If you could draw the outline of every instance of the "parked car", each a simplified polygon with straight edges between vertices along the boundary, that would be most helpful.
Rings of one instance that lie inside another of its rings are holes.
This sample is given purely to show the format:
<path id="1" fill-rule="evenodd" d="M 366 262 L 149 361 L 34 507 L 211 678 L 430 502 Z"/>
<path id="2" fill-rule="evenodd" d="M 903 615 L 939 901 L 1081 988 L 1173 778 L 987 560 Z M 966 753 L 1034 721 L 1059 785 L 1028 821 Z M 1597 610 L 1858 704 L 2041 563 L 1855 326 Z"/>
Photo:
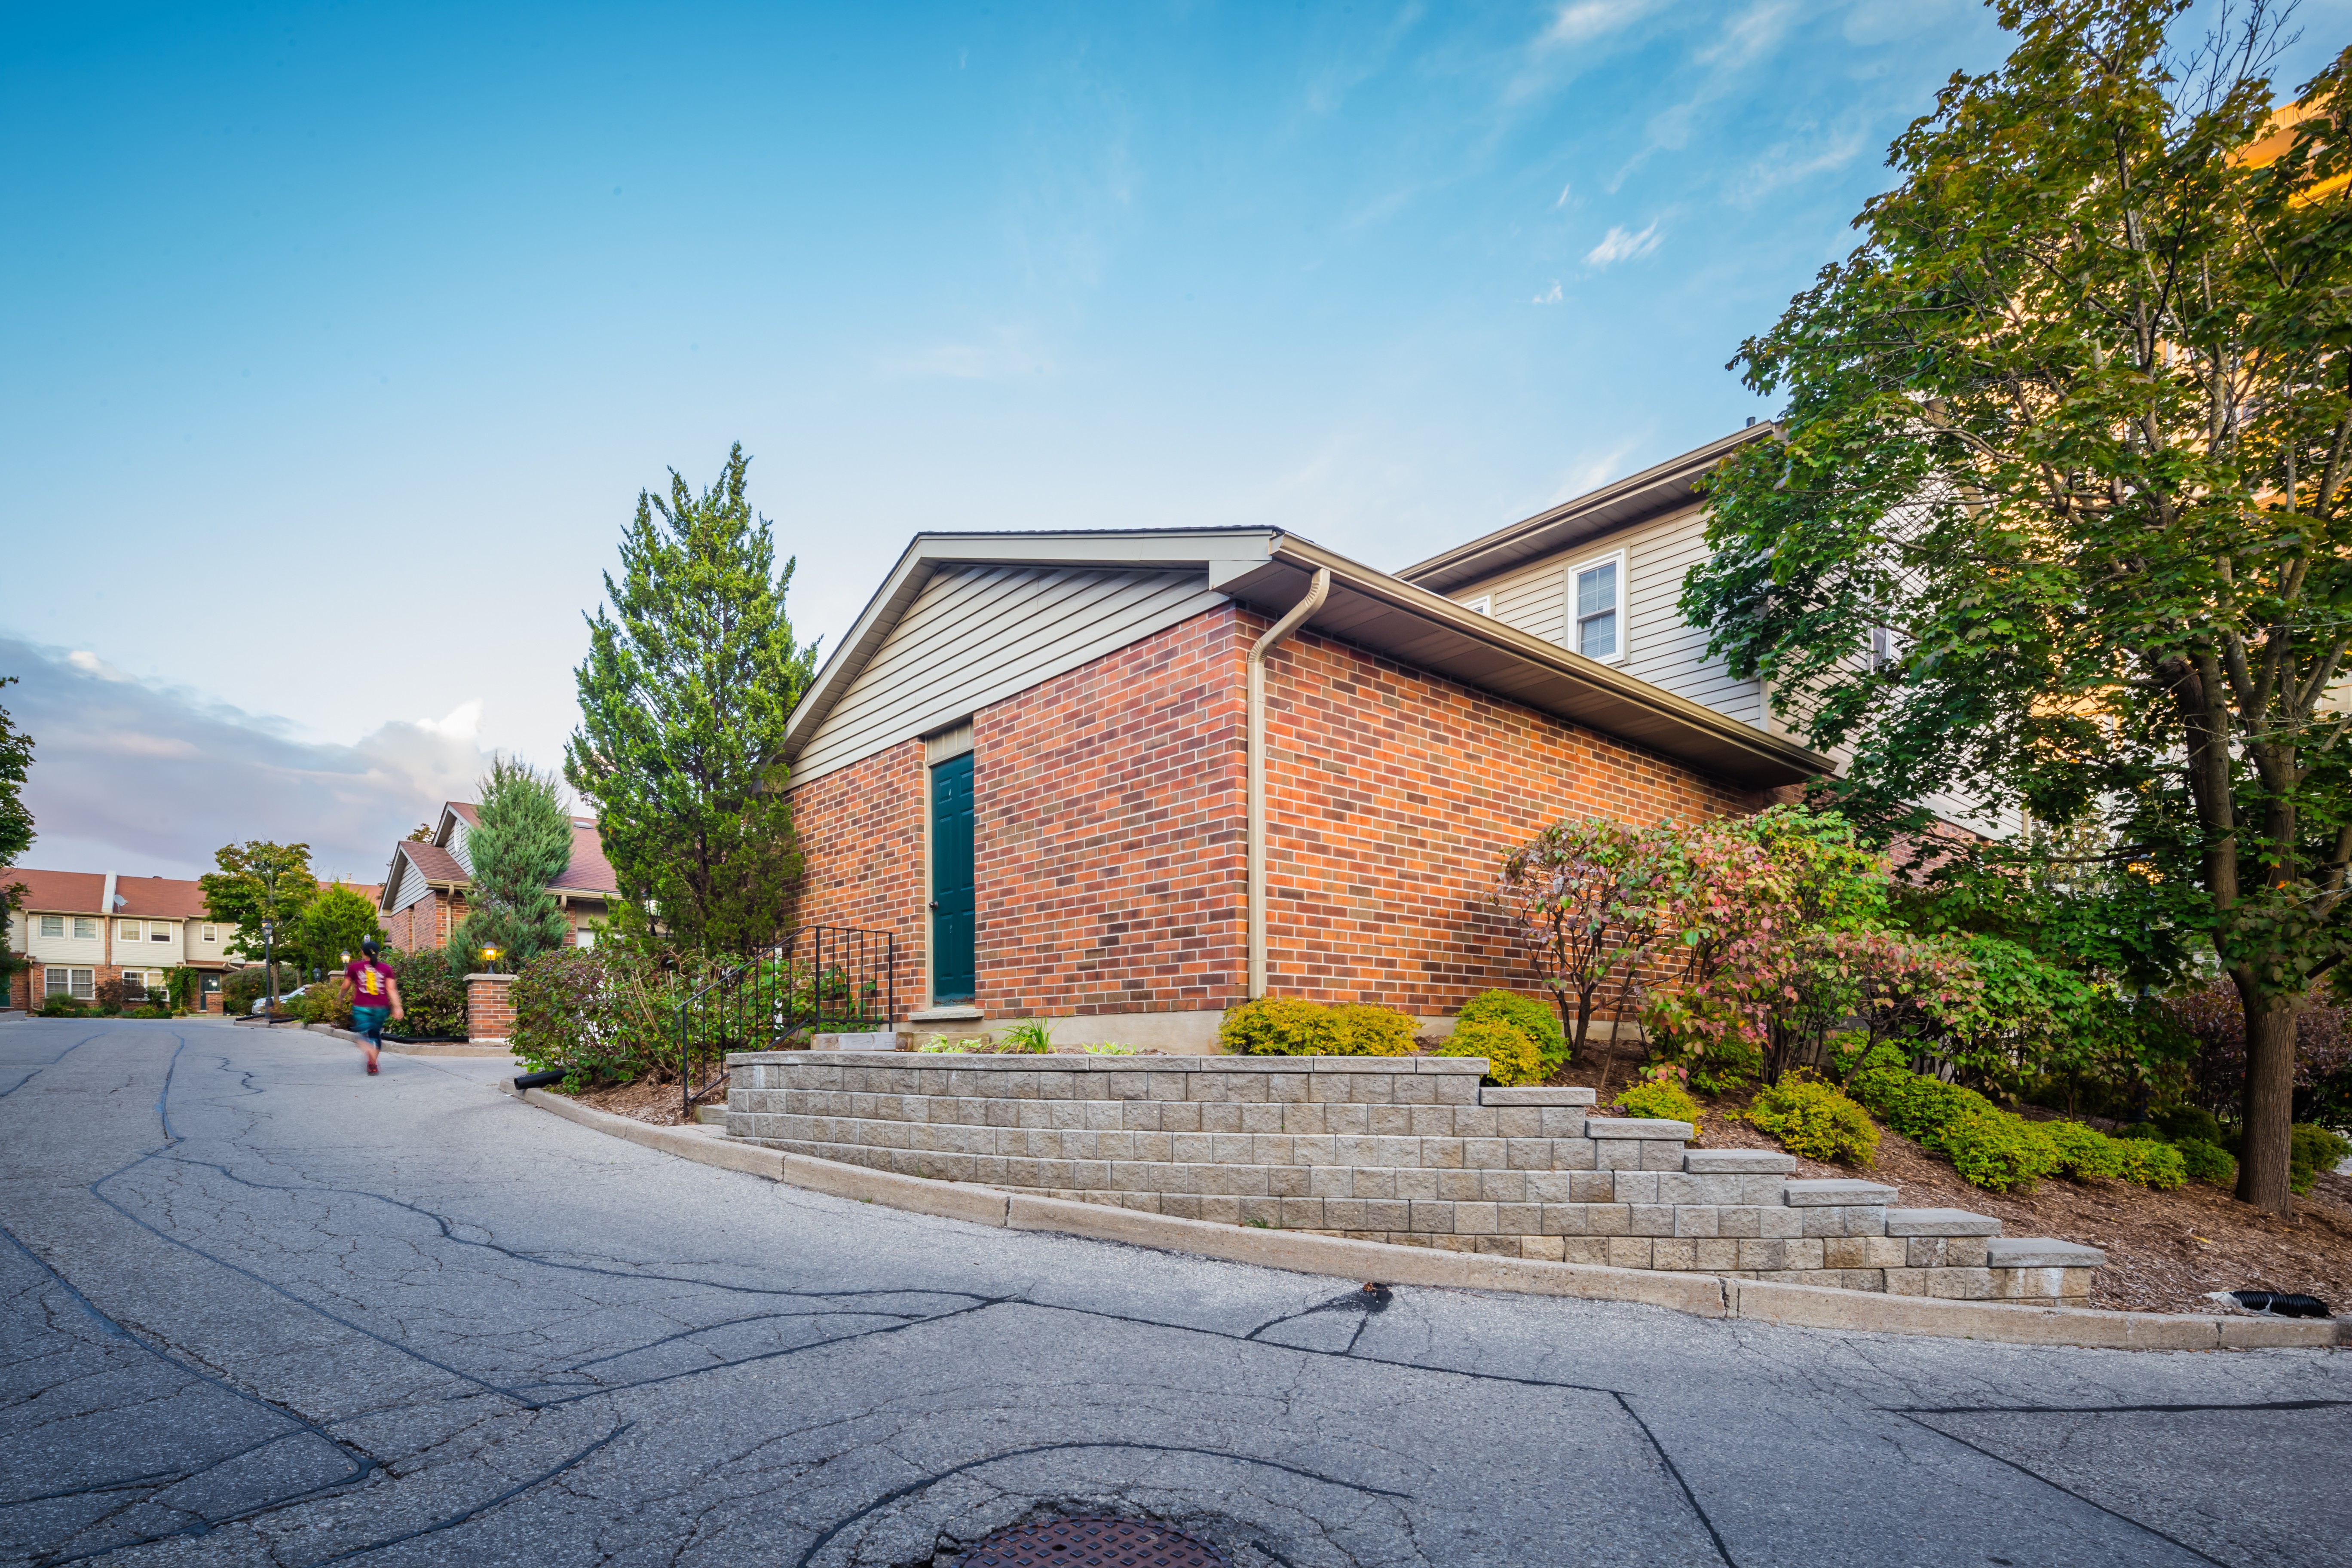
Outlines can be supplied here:
<path id="1" fill-rule="evenodd" d="M 286 1005 L 301 995 L 308 985 L 280 993 L 278 999 L 280 1012 L 291 1010 Z M 269 1000 L 266 994 L 254 1002 L 249 1011 L 254 1016 L 263 1015 L 268 1008 Z"/>

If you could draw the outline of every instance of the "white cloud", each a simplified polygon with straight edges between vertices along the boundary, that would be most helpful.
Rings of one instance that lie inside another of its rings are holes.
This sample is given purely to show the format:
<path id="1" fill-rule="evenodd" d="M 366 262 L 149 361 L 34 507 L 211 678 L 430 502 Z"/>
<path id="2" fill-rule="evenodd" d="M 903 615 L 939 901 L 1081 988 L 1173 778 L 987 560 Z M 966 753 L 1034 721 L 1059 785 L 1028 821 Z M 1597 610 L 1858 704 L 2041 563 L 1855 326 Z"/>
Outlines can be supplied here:
<path id="1" fill-rule="evenodd" d="M 1559 281 L 1555 280 L 1548 293 L 1540 293 L 1534 297 L 1531 303 L 1538 306 L 1562 303 L 1563 300 L 1562 287 Z"/>
<path id="2" fill-rule="evenodd" d="M 1564 475 L 1542 506 L 1534 510 L 1545 510 L 1590 492 L 1627 474 L 1627 462 L 1646 437 L 1627 439 L 1574 467 Z"/>
<path id="3" fill-rule="evenodd" d="M 1600 243 L 1585 257 L 1589 266 L 1602 267 L 1646 256 L 1655 249 L 1659 242 L 1657 225 L 1654 221 L 1638 233 L 1630 232 L 1622 226 L 1612 226 Z"/>
<path id="4" fill-rule="evenodd" d="M 1570 198 L 1572 189 L 1572 183 L 1563 186 L 1554 205 L 1556 210 L 1565 207 Z"/>
<path id="5" fill-rule="evenodd" d="M 362 881 L 379 880 L 395 842 L 446 799 L 467 799 L 489 759 L 478 742 L 482 704 L 465 701 L 442 720 L 390 721 L 349 746 L 302 740 L 281 720 L 242 712 L 187 689 L 127 678 L 91 652 L 48 649 L 0 637 L 0 668 L 21 677 L 6 705 L 37 747 L 24 797 L 36 816 L 37 840 L 26 862 L 43 868 L 191 876 L 209 868 L 219 845 L 248 838 L 309 842 L 318 871 Z"/>
<path id="6" fill-rule="evenodd" d="M 1550 27 L 1543 34 L 1540 42 L 1548 46 L 1573 45 L 1587 42 L 1622 30 L 1656 7 L 1654 0 L 1572 0 L 1559 8 Z"/>
<path id="7" fill-rule="evenodd" d="M 108 664 L 91 651 L 77 650 L 68 654 L 68 661 L 76 668 L 102 679 L 112 681 L 126 681 L 131 679 L 127 673 Z"/>
<path id="8" fill-rule="evenodd" d="M 1786 0 L 1764 0 L 1720 32 L 1712 45 L 1696 52 L 1694 58 L 1701 64 L 1728 69 L 1740 68 L 1774 47 L 1784 34 L 1796 7 Z"/>
<path id="9" fill-rule="evenodd" d="M 1778 188 L 1843 166 L 1864 150 L 1866 135 L 1858 122 L 1823 139 L 1816 135 L 1804 142 L 1783 142 L 1768 148 L 1740 178 L 1734 198 L 1746 205 Z"/>

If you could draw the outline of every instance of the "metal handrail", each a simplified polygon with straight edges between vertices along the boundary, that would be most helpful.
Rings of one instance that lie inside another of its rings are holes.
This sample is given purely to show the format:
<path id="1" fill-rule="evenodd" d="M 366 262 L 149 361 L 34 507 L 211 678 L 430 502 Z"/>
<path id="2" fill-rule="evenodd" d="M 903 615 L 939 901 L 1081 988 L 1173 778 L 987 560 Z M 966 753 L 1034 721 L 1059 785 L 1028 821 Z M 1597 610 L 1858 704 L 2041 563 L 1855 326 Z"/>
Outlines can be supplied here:
<path id="1" fill-rule="evenodd" d="M 776 1048 L 798 1035 L 889 1028 L 896 1020 L 895 936 L 889 932 L 835 926 L 805 926 L 707 982 L 678 1003 L 677 1010 L 683 1115 L 691 1121 L 695 1101 L 729 1080 L 724 1066 L 698 1089 L 693 1086 L 693 1063 L 697 1053 L 721 1060 L 730 1052 Z"/>

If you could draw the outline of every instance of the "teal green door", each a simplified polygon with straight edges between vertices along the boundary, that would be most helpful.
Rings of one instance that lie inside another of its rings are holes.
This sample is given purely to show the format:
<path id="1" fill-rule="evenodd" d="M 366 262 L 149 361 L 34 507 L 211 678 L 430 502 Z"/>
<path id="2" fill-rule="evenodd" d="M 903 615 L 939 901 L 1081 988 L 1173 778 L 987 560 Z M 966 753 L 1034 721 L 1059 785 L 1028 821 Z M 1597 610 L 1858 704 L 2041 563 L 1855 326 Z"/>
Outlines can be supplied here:
<path id="1" fill-rule="evenodd" d="M 966 1004 L 976 999 L 976 918 L 972 790 L 973 756 L 970 752 L 931 766 L 931 999 L 934 1004 Z"/>

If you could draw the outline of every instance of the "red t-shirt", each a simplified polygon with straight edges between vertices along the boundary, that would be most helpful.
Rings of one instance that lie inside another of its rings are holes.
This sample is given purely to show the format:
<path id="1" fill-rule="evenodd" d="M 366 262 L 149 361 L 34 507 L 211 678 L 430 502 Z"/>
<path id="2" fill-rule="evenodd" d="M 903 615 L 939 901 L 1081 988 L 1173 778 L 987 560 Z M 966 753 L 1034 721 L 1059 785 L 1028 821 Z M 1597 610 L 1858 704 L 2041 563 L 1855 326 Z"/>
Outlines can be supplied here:
<path id="1" fill-rule="evenodd" d="M 352 1005 L 356 1008 L 376 1008 L 388 1009 L 392 1006 L 391 993 L 394 972 L 381 962 L 362 959 L 352 962 L 345 970 L 345 977 L 352 988 Z"/>

